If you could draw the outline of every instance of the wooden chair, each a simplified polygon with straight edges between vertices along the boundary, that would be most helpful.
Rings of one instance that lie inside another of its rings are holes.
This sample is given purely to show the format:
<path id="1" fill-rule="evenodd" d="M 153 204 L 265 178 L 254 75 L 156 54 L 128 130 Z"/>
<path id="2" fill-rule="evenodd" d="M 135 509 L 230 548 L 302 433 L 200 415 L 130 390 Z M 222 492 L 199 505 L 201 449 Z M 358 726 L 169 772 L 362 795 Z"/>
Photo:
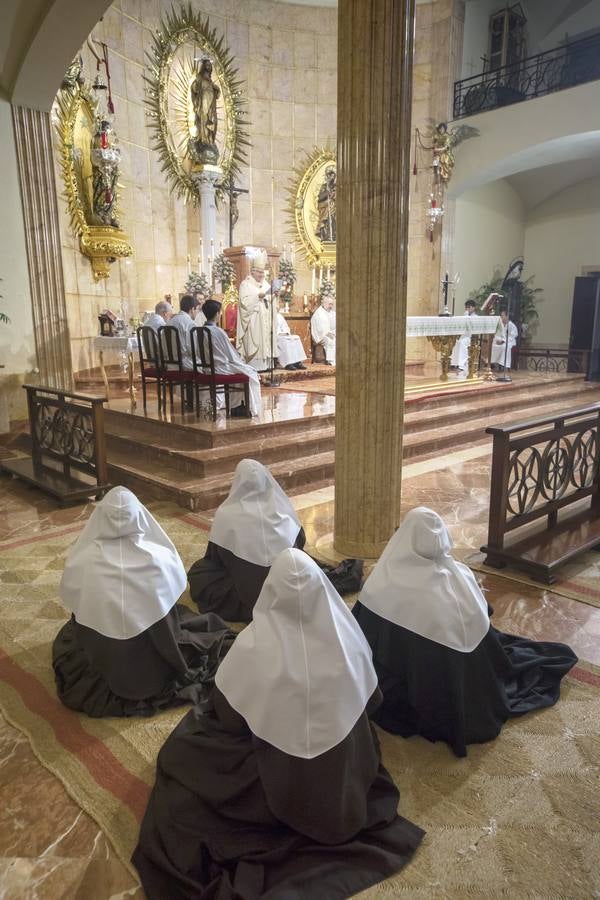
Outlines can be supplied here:
<path id="1" fill-rule="evenodd" d="M 158 333 L 163 408 L 166 410 L 166 391 L 169 387 L 170 402 L 171 410 L 173 407 L 174 387 L 180 385 L 182 414 L 185 414 L 185 396 L 184 389 L 194 381 L 194 372 L 183 368 L 183 358 L 179 333 L 176 327 L 166 325 L 159 328 Z"/>
<path id="2" fill-rule="evenodd" d="M 249 392 L 249 377 L 241 373 L 231 374 L 221 374 L 216 372 L 215 368 L 212 342 L 211 327 L 193 327 L 190 334 L 194 372 L 194 382 L 196 406 L 196 414 L 199 415 L 200 407 L 200 390 L 208 390 L 211 402 L 213 422 L 217 416 L 217 393 L 223 391 L 225 400 L 226 416 L 230 415 L 229 390 L 243 391 L 245 404 L 248 418 L 250 415 Z"/>
<path id="3" fill-rule="evenodd" d="M 158 337 L 156 331 L 148 326 L 140 326 L 137 330 L 137 335 L 143 398 L 144 412 L 147 406 L 147 398 L 146 381 L 154 381 L 156 384 L 159 413 L 161 409 L 161 368 Z"/>

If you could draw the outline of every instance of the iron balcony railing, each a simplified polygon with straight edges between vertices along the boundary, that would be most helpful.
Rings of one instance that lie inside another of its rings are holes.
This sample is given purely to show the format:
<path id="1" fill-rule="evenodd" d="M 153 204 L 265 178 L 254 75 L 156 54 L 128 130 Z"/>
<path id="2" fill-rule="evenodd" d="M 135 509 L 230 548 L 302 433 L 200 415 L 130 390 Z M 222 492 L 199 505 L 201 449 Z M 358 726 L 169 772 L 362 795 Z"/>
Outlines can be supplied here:
<path id="1" fill-rule="evenodd" d="M 596 34 L 512 64 L 456 82 L 454 86 L 454 107 L 453 118 L 457 119 L 541 96 L 595 80 L 600 79 L 600 34 Z"/>

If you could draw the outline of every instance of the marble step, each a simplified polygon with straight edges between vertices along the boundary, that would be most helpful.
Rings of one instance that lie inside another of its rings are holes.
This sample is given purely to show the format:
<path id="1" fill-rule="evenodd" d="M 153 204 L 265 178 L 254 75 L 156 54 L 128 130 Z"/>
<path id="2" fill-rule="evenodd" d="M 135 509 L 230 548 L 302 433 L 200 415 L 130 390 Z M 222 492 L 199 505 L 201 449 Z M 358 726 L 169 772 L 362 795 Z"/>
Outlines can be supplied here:
<path id="1" fill-rule="evenodd" d="M 496 399 L 499 393 L 498 386 L 495 382 L 488 384 L 479 384 L 475 396 L 469 383 L 465 380 L 464 387 L 458 386 L 446 389 L 432 388 L 431 396 L 426 394 L 414 396 L 408 395 L 405 400 L 405 408 L 409 410 L 414 408 L 430 410 L 439 409 L 450 405 L 461 404 L 476 401 L 489 400 L 492 394 Z M 587 384 L 580 374 L 558 376 L 540 376 L 525 383 L 520 379 L 503 385 L 501 393 L 503 397 L 512 397 L 516 399 L 526 396 L 530 398 L 540 395 L 545 395 L 556 390 L 563 390 L 567 391 L 576 390 L 579 386 Z"/>
<path id="2" fill-rule="evenodd" d="M 197 449 L 180 449 L 165 445 L 168 435 L 163 433 L 161 442 L 140 442 L 137 438 L 111 434 L 107 435 L 108 458 L 111 463 L 116 455 L 125 456 L 172 468 L 177 474 L 182 472 L 197 477 L 208 477 L 214 474 L 233 472 L 240 460 L 250 457 L 270 466 L 278 462 L 295 458 L 299 455 L 308 456 L 334 450 L 335 430 L 334 425 L 312 426 L 312 420 L 305 420 L 304 430 L 290 435 L 274 435 L 267 438 L 250 440 L 231 446 Z"/>
<path id="3" fill-rule="evenodd" d="M 534 405 L 536 409 L 542 404 L 557 401 L 567 408 L 573 408 L 595 402 L 595 396 L 585 396 L 598 392 L 597 387 L 590 383 L 583 382 L 580 377 L 578 381 L 568 381 L 562 385 L 548 386 L 544 392 L 534 391 L 523 388 L 513 391 L 509 389 L 501 392 L 496 389 L 492 396 L 479 393 L 454 404 L 444 404 L 445 408 L 439 407 L 435 410 L 407 405 L 404 414 L 405 430 L 410 432 L 428 429 L 434 420 L 438 426 L 456 423 L 498 414 L 502 414 L 513 420 L 527 417 L 521 413 Z M 535 395 L 539 393 L 539 401 L 535 401 Z"/>
<path id="4" fill-rule="evenodd" d="M 116 453 L 109 463 L 109 478 L 112 484 L 123 484 L 144 498 L 169 499 L 190 510 L 213 510 L 227 497 L 231 481 L 231 476 L 220 474 L 204 478 L 194 478 L 182 472 L 180 478 L 170 466 L 156 465 L 137 459 L 133 465 L 129 453 L 122 458 Z M 334 451 L 282 461 L 270 465 L 270 470 L 285 491 L 293 494 L 326 486 L 333 483 L 334 465 Z"/>
<path id="5" fill-rule="evenodd" d="M 403 443 L 403 458 L 412 460 L 432 458 L 442 450 L 457 450 L 463 447 L 489 442 L 491 450 L 492 438 L 486 432 L 486 428 L 494 426 L 506 426 L 513 423 L 559 413 L 585 406 L 597 401 L 597 389 L 594 396 L 570 398 L 566 404 L 563 397 L 555 397 L 550 400 L 538 401 L 513 411 L 507 416 L 506 412 L 497 412 L 493 407 L 487 410 L 479 411 L 479 415 L 470 422 L 459 422 L 452 425 L 442 425 L 437 421 L 428 420 L 430 427 L 416 432 L 405 432 Z"/>
<path id="6" fill-rule="evenodd" d="M 335 416 L 332 403 L 332 412 L 305 419 L 285 419 L 259 423 L 248 424 L 247 419 L 229 420 L 226 425 L 222 420 L 215 424 L 199 422 L 192 413 L 186 422 L 160 420 L 149 417 L 144 417 L 142 413 L 135 415 L 126 410 L 105 409 L 105 431 L 107 435 L 116 435 L 126 438 L 131 438 L 138 442 L 160 445 L 168 438 L 170 448 L 180 450 L 197 450 L 238 445 L 279 437 L 292 440 L 305 433 L 309 420 L 312 428 L 334 426 Z"/>

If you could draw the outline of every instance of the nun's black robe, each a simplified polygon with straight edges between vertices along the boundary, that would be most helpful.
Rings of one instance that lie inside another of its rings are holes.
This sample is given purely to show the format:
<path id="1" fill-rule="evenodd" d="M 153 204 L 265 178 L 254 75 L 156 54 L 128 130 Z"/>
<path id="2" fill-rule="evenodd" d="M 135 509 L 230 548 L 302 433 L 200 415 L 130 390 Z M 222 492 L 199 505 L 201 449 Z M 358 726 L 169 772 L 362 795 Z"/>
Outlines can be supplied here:
<path id="1" fill-rule="evenodd" d="M 188 573 L 191 598 L 197 605 L 201 612 L 214 612 L 230 622 L 251 622 L 252 612 L 264 583 L 270 570 L 270 566 L 260 566 L 239 558 L 230 551 L 210 541 L 204 557 L 193 564 Z M 302 550 L 306 540 L 304 531 L 301 527 L 293 547 Z"/>
<path id="2" fill-rule="evenodd" d="M 123 640 L 110 638 L 76 622 L 73 615 L 60 631 L 53 644 L 53 664 L 58 696 L 67 707 L 94 717 L 119 716 L 149 716 L 160 710 L 188 702 L 203 705 L 208 701 L 217 667 L 231 645 L 235 636 L 221 619 L 214 614 L 199 615 L 177 603 L 165 617 L 137 636 Z"/>
<path id="3" fill-rule="evenodd" d="M 207 715 L 192 709 L 170 736 L 159 753 L 156 779 L 133 858 L 148 900 L 342 900 L 399 871 L 408 862 L 423 837 L 423 830 L 397 815 L 398 791 L 381 763 L 378 742 L 365 711 L 347 737 L 331 750 L 311 760 L 289 756 L 253 735 L 244 720 L 215 687 L 213 712 Z M 374 708 L 382 697 L 377 689 L 367 709 Z"/>
<path id="4" fill-rule="evenodd" d="M 447 647 L 388 621 L 357 602 L 353 612 L 373 652 L 373 661 L 384 700 L 373 716 L 373 720 L 386 731 L 406 737 L 418 734 L 431 741 L 445 741 L 459 758 L 467 755 L 467 744 L 488 742 L 496 737 L 507 719 L 553 705 L 559 698 L 561 680 L 577 662 L 577 658 L 568 646 L 560 643 L 538 642 L 498 632 L 491 624 L 487 634 L 473 651 L 465 653 Z"/>

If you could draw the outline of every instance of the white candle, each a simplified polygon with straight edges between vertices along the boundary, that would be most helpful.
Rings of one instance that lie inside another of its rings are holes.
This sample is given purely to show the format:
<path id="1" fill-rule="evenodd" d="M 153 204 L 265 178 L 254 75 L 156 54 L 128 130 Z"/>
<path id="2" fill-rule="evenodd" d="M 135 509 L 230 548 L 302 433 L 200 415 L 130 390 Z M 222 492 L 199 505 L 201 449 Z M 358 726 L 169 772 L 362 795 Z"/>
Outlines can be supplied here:
<path id="1" fill-rule="evenodd" d="M 187 256 L 187 266 L 188 276 L 191 272 L 191 257 L 189 253 Z"/>
<path id="2" fill-rule="evenodd" d="M 213 261 L 211 256 L 209 256 L 208 259 L 208 278 L 209 284 L 213 285 L 212 284 L 212 263 Z"/>
<path id="3" fill-rule="evenodd" d="M 311 294 L 314 295 L 315 293 L 315 283 L 316 275 L 315 268 L 313 265 L 312 270 L 312 281 Z"/>
<path id="4" fill-rule="evenodd" d="M 221 255 L 223 252 L 223 242 L 221 239 L 219 248 Z"/>

